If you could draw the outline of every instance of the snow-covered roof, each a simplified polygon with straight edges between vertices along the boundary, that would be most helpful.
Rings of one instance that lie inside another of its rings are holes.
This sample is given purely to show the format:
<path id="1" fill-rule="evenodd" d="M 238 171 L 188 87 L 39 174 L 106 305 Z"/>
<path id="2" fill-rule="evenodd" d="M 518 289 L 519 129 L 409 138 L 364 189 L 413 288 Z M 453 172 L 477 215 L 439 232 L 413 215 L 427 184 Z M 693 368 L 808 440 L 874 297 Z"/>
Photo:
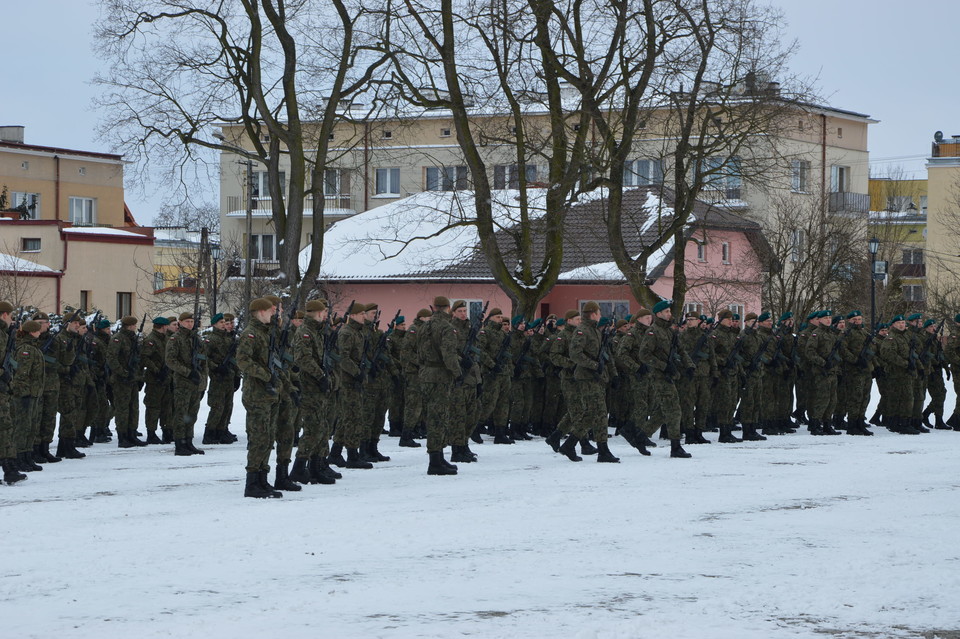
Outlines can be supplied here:
<path id="1" fill-rule="evenodd" d="M 492 275 L 480 246 L 475 221 L 474 195 L 472 191 L 423 192 L 335 223 L 325 234 L 324 251 L 319 278 L 329 280 L 429 280 L 492 281 Z M 606 193 L 598 190 L 584 195 L 570 209 L 567 215 L 563 259 L 560 281 L 599 281 L 622 282 L 624 277 L 612 260 L 605 225 Z M 635 257 L 649 247 L 671 222 L 674 215 L 672 191 L 659 187 L 643 187 L 626 191 L 622 203 L 624 240 L 628 252 Z M 494 222 L 498 244 L 507 262 L 517 253 L 512 231 L 520 223 L 519 190 L 493 191 Z M 715 228 L 730 228 L 759 235 L 759 225 L 728 211 L 697 202 L 689 226 L 699 224 Z M 546 189 L 528 189 L 529 211 L 534 228 L 534 259 L 539 264 L 544 252 L 543 239 Z M 648 258 L 647 269 L 651 277 L 657 277 L 672 259 L 672 238 Z M 300 254 L 300 267 L 306 269 L 312 249 L 308 246 Z"/>
<path id="2" fill-rule="evenodd" d="M 63 229 L 63 233 L 91 235 L 105 235 L 126 237 L 135 238 L 142 238 L 146 237 L 144 234 L 131 232 L 116 228 L 108 227 L 72 227 Z"/>
<path id="3" fill-rule="evenodd" d="M 20 257 L 8 254 L 0 253 L 0 270 L 4 271 L 21 272 L 48 273 L 54 273 L 59 271 Z"/>

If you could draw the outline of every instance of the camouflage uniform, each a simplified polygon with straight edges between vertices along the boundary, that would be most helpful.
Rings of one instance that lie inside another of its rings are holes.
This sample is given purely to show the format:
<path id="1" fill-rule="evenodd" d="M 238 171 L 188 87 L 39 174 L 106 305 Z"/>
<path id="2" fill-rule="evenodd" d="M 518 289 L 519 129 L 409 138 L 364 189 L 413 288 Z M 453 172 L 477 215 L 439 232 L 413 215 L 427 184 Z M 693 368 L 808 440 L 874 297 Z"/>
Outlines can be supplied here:
<path id="1" fill-rule="evenodd" d="M 513 365 L 510 369 L 512 376 L 510 399 L 510 411 L 511 435 L 516 439 L 530 439 L 525 433 L 531 423 L 531 419 L 535 386 L 535 380 L 543 375 L 538 361 L 534 356 L 535 335 L 525 336 L 523 332 L 514 329 L 512 336 L 510 361 Z"/>
<path id="2" fill-rule="evenodd" d="M 205 341 L 201 338 L 196 328 L 189 330 L 182 327 L 168 338 L 165 359 L 166 365 L 173 372 L 174 386 L 174 409 L 173 424 L 175 440 L 192 440 L 195 435 L 194 430 L 202 396 L 206 387 L 207 377 L 206 372 Z M 197 375 L 191 379 L 194 373 L 193 362 L 195 351 L 197 358 Z"/>
<path id="3" fill-rule="evenodd" d="M 97 329 L 94 334 L 93 341 L 92 358 L 95 363 L 95 372 L 93 376 L 95 397 L 92 424 L 94 434 L 99 442 L 103 443 L 109 440 L 109 423 L 113 417 L 113 407 L 111 402 L 112 392 L 110 385 L 110 369 L 107 359 L 107 352 L 110 342 L 111 336 L 102 329 Z M 139 391 L 137 400 L 139 403 Z"/>
<path id="4" fill-rule="evenodd" d="M 350 318 L 340 331 L 337 339 L 341 358 L 338 364 L 341 381 L 338 398 L 339 421 L 333 440 L 347 449 L 358 449 L 365 436 L 364 429 L 361 386 L 361 368 L 364 342 L 362 325 Z"/>
<path id="5" fill-rule="evenodd" d="M 35 446 L 38 442 L 39 420 L 37 405 L 44 388 L 44 361 L 37 339 L 28 334 L 24 334 L 16 339 L 14 359 L 17 363 L 17 368 L 10 385 L 10 412 L 15 428 L 14 438 L 17 456 L 32 456 Z"/>
<path id="6" fill-rule="evenodd" d="M 388 341 L 389 354 L 394 366 L 391 378 L 391 390 L 388 410 L 389 430 L 390 436 L 401 436 L 404 426 L 405 404 L 404 379 L 401 362 L 404 342 L 408 332 L 404 329 L 395 328 Z"/>
<path id="7" fill-rule="evenodd" d="M 168 335 L 154 329 L 144 339 L 141 349 L 141 360 L 145 368 L 145 392 L 144 399 L 146 428 L 150 443 L 156 442 L 158 425 L 169 423 L 173 404 L 172 389 L 170 385 L 169 372 L 165 360 L 166 346 Z M 164 429 L 163 434 L 163 443 L 169 443 L 172 439 L 172 433 Z"/>
<path id="8" fill-rule="evenodd" d="M 944 351 L 945 360 L 948 366 L 947 372 L 948 378 L 952 378 L 954 388 L 956 397 L 960 398 L 960 322 L 956 322 L 951 329 Z M 946 422 L 947 425 L 952 426 L 956 430 L 960 431 L 960 402 L 956 402 L 952 414 Z M 960 318 L 959 314 L 955 319 Z"/>
<path id="9" fill-rule="evenodd" d="M 865 416 L 871 393 L 876 343 L 866 344 L 870 334 L 861 326 L 851 325 L 845 337 L 841 355 L 843 360 L 842 383 L 845 388 L 845 404 L 837 412 L 847 416 L 848 426 L 853 429 L 853 434 L 858 434 L 858 426 L 865 427 L 866 421 Z"/>
<path id="10" fill-rule="evenodd" d="M 57 336 L 61 353 L 59 371 L 60 382 L 59 405 L 60 418 L 59 425 L 59 434 L 60 446 L 56 455 L 60 457 L 60 447 L 65 445 L 73 447 L 83 419 L 83 399 L 81 395 L 81 391 L 85 392 L 86 387 L 85 374 L 81 369 L 80 363 L 76 361 L 77 357 L 77 346 L 81 338 L 77 333 L 62 330 Z"/>
<path id="11" fill-rule="evenodd" d="M 136 362 L 131 368 L 131 362 L 138 337 L 132 327 L 119 329 L 112 337 L 107 352 L 107 358 L 111 373 L 118 444 L 122 447 L 134 442 L 139 421 L 139 391 L 143 376 L 142 363 Z"/>
<path id="12" fill-rule="evenodd" d="M 650 417 L 643 429 L 648 436 L 653 434 L 661 425 L 666 425 L 669 437 L 673 441 L 679 441 L 681 433 L 680 428 L 681 409 L 676 385 L 680 372 L 693 369 L 693 364 L 679 346 L 679 337 L 674 334 L 676 328 L 667 320 L 657 316 L 647 330 L 639 349 L 640 360 L 650 368 L 649 381 L 653 400 L 650 410 Z"/>
<path id="13" fill-rule="evenodd" d="M 279 402 L 277 391 L 270 386 L 272 378 L 268 365 L 269 349 L 269 325 L 262 323 L 256 317 L 252 317 L 240 336 L 237 352 L 237 365 L 243 377 L 242 394 L 242 402 L 246 412 L 247 457 L 246 472 L 268 473 L 270 469 L 269 458 L 274 441 Z"/>
<path id="14" fill-rule="evenodd" d="M 452 404 L 451 393 L 454 380 L 461 374 L 457 347 L 458 331 L 453 325 L 452 318 L 447 312 L 438 311 L 421 330 L 417 344 L 420 367 L 420 381 L 425 404 L 427 431 L 427 453 L 439 453 L 451 439 L 450 409 Z"/>
<path id="15" fill-rule="evenodd" d="M 841 371 L 839 349 L 835 344 L 844 337 L 835 327 L 819 326 L 809 334 L 804 348 L 805 360 L 807 364 L 805 372 L 809 374 L 811 397 L 807 409 L 812 434 L 833 434 L 830 422 L 837 404 L 837 391 L 838 377 Z"/>
<path id="16" fill-rule="evenodd" d="M 574 378 L 575 363 L 569 356 L 569 347 L 576 328 L 570 324 L 565 324 L 562 330 L 558 332 L 551 343 L 550 356 L 551 362 L 557 371 L 560 379 L 560 387 L 563 398 L 563 411 L 557 426 L 557 430 L 564 434 L 569 435 L 573 433 L 579 421 L 579 411 L 580 403 L 574 400 L 576 393 Z"/>
<path id="17" fill-rule="evenodd" d="M 918 374 L 915 362 L 911 357 L 910 337 L 907 330 L 900 330 L 891 326 L 888 337 L 881 342 L 879 355 L 885 374 L 885 384 L 887 392 L 887 399 L 884 416 L 884 424 L 896 432 L 913 419 L 914 381 Z"/>
<path id="18" fill-rule="evenodd" d="M 924 330 L 923 349 L 920 355 L 921 361 L 925 365 L 926 376 L 925 383 L 926 389 L 930 396 L 930 403 L 923 411 L 924 418 L 931 414 L 936 417 L 936 426 L 941 429 L 947 428 L 943 422 L 944 406 L 946 395 L 946 388 L 943 375 L 946 362 L 944 351 L 938 335 Z"/>
<path id="19" fill-rule="evenodd" d="M 487 321 L 478 338 L 478 348 L 484 353 L 483 390 L 481 409 L 481 420 L 494 428 L 501 442 L 513 441 L 506 438 L 507 421 L 509 417 L 512 370 L 509 353 L 512 340 L 512 333 L 505 333 L 499 323 L 492 321 Z M 505 347 L 504 340 L 510 340 Z"/>
<path id="20" fill-rule="evenodd" d="M 477 424 L 479 417 L 479 401 L 477 389 L 481 379 L 479 362 L 475 360 L 469 370 L 462 373 L 462 381 L 454 386 L 452 393 L 450 445 L 457 447 L 467 447 L 469 438 Z M 451 322 L 456 329 L 457 343 L 457 353 L 462 353 L 465 349 L 471 328 L 470 320 L 462 320 L 454 317 Z M 462 453 L 458 460 L 466 461 Z"/>
<path id="21" fill-rule="evenodd" d="M 377 328 L 373 322 L 366 322 L 363 331 L 367 341 L 368 355 L 371 359 L 369 363 L 369 372 L 363 388 L 364 432 L 362 438 L 363 451 L 371 461 L 380 461 L 379 450 L 375 454 L 373 449 L 380 440 L 387 412 L 390 405 L 394 378 L 398 372 L 390 356 L 390 328 L 386 333 Z M 382 344 L 383 348 L 377 348 Z"/>
<path id="22" fill-rule="evenodd" d="M 712 404 L 716 412 L 717 421 L 720 432 L 720 442 L 727 443 L 737 440 L 731 434 L 738 397 L 737 392 L 739 385 L 739 370 L 742 359 L 740 355 L 733 353 L 740 338 L 738 329 L 734 326 L 728 326 L 721 324 L 711 334 L 711 340 L 717 363 L 715 383 L 712 389 Z"/>
<path id="23" fill-rule="evenodd" d="M 593 430 L 598 444 L 605 444 L 608 438 L 607 425 L 608 412 L 606 407 L 605 386 L 609 379 L 609 371 L 604 370 L 602 376 L 598 376 L 598 362 L 602 339 L 596 321 L 583 319 L 580 325 L 574 332 L 569 348 L 569 356 L 576 366 L 574 373 L 576 396 L 574 401 L 578 402 L 578 422 L 572 425 L 573 431 L 580 440 Z"/>
<path id="24" fill-rule="evenodd" d="M 316 320 L 307 318 L 297 332 L 293 346 L 295 362 L 300 371 L 300 380 L 302 387 L 301 420 L 303 431 L 297 450 L 297 459 L 309 459 L 316 456 L 326 457 L 329 452 L 329 440 L 332 434 L 331 407 L 335 401 L 336 379 L 332 374 L 327 374 L 323 366 L 325 349 L 324 327 Z"/>
<path id="25" fill-rule="evenodd" d="M 426 323 L 420 318 L 416 318 L 414 322 L 407 331 L 405 336 L 399 347 L 399 356 L 398 360 L 402 371 L 401 380 L 404 386 L 403 418 L 402 420 L 403 428 L 401 436 L 404 446 L 412 443 L 413 432 L 423 420 L 423 403 L 419 379 L 419 363 L 416 353 L 416 343 L 420 332 Z"/>
<path id="26" fill-rule="evenodd" d="M 208 418 L 205 425 L 204 443 L 217 444 L 228 444 L 234 442 L 227 432 L 233 409 L 234 394 L 239 387 L 239 370 L 236 364 L 235 334 L 226 330 L 214 328 L 206 336 L 206 353 L 210 380 L 207 392 Z"/>
<path id="27" fill-rule="evenodd" d="M 687 434 L 687 444 L 702 440 L 702 432 L 706 429 L 711 400 L 711 385 L 716 373 L 717 366 L 709 333 L 705 324 L 701 324 L 695 329 L 687 328 L 680 333 L 680 342 L 685 354 L 689 357 L 695 368 L 693 377 L 681 376 L 678 385 L 678 391 L 681 404 L 681 429 Z"/>
<path id="28" fill-rule="evenodd" d="M 56 429 L 56 419 L 59 401 L 59 395 L 60 385 L 59 372 L 62 343 L 56 335 L 41 334 L 41 349 L 45 367 L 43 392 L 38 405 L 39 421 L 39 441 L 46 449 L 53 440 Z M 45 345 L 47 350 L 42 350 Z"/>

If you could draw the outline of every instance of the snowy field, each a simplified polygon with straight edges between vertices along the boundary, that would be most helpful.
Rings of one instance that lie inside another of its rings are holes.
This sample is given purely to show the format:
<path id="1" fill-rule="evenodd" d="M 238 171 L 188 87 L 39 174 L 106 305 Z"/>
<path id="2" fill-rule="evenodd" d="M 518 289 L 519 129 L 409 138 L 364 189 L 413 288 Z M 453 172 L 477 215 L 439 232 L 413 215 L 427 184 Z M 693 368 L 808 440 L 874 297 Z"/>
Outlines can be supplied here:
<path id="1" fill-rule="evenodd" d="M 960 637 L 960 431 L 909 437 L 877 429 L 877 437 L 814 437 L 799 433 L 750 444 L 689 446 L 693 460 L 670 460 L 663 445 L 643 459 L 617 437 L 610 441 L 622 464 L 572 463 L 553 453 L 540 439 L 511 446 L 473 445 L 481 463 L 461 465 L 458 477 L 427 477 L 425 449 L 400 449 L 386 437 L 380 448 L 393 459 L 369 471 L 347 470 L 335 486 L 310 486 L 275 500 L 243 499 L 244 443 L 206 447 L 206 456 L 173 457 L 171 445 L 122 450 L 105 443 L 86 450 L 88 458 L 51 465 L 15 486 L 0 486 L 0 615 L 3 637 L 209 637 L 574 637 L 579 638 Z M 242 434 L 242 414 L 235 414 L 233 430 Z"/>

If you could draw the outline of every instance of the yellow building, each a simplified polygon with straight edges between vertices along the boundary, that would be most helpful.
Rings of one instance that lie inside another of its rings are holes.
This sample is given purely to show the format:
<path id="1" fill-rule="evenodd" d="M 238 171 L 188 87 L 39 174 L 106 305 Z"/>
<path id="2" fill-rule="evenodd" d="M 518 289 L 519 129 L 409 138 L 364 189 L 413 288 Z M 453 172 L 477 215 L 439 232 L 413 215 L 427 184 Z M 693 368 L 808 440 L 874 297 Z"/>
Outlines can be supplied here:
<path id="1" fill-rule="evenodd" d="M 947 140 L 938 132 L 932 146 L 931 156 L 927 161 L 928 183 L 928 215 L 926 252 L 927 270 L 927 305 L 939 312 L 953 314 L 960 310 L 960 135 Z"/>

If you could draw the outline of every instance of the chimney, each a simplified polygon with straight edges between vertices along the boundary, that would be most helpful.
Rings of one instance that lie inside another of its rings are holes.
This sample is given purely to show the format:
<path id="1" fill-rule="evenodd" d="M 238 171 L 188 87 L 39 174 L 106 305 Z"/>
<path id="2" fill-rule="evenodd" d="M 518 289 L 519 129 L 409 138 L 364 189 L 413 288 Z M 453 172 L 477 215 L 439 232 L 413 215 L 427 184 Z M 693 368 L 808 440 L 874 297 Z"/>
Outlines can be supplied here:
<path id="1" fill-rule="evenodd" d="M 18 125 L 9 125 L 7 126 L 0 126 L 0 142 L 22 144 L 24 143 L 24 126 Z"/>

